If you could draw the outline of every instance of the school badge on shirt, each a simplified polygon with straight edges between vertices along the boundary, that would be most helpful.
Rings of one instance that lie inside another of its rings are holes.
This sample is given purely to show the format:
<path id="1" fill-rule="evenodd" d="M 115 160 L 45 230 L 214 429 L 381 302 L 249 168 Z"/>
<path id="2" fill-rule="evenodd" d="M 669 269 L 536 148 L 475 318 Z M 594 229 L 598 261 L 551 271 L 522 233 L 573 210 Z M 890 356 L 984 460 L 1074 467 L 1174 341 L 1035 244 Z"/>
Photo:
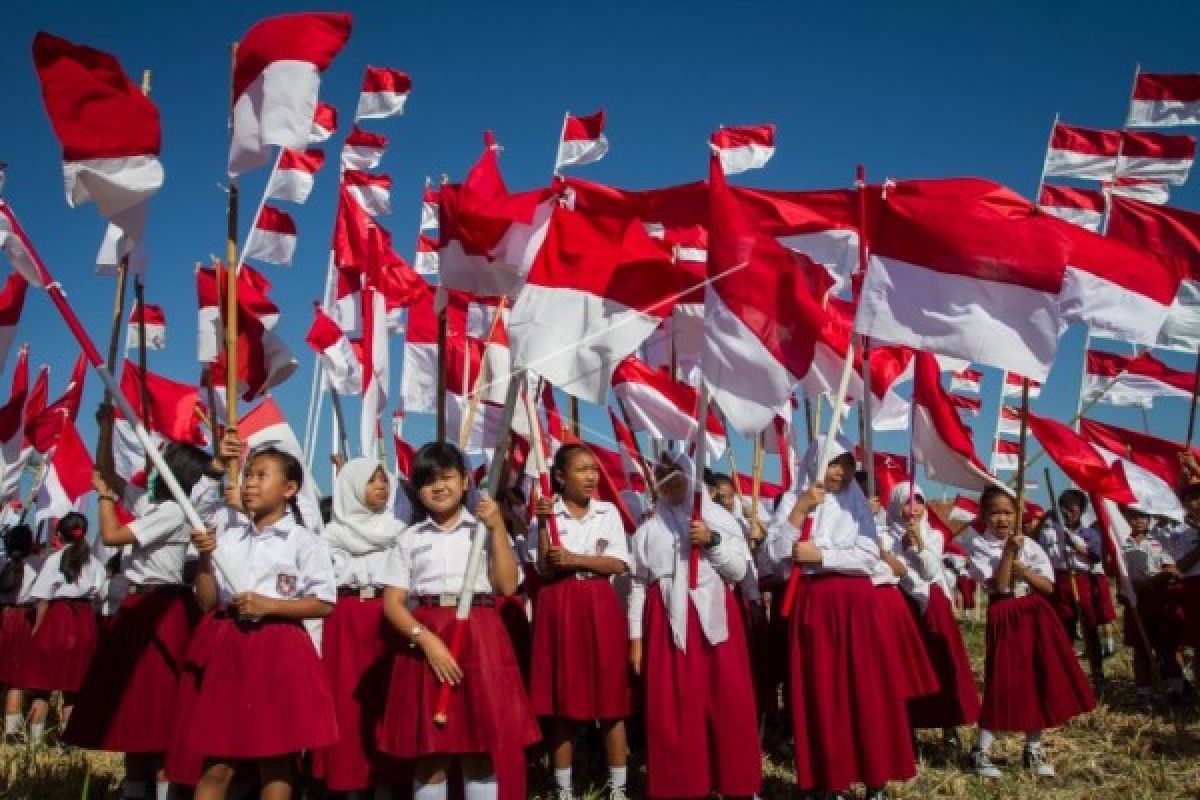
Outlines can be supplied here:
<path id="1" fill-rule="evenodd" d="M 609 542 L 605 539 L 599 539 L 596 543 L 596 555 L 600 556 L 604 555 L 607 549 Z"/>
<path id="2" fill-rule="evenodd" d="M 281 597 L 288 598 L 294 596 L 297 590 L 297 576 L 293 574 L 283 573 L 277 573 L 276 591 Z"/>

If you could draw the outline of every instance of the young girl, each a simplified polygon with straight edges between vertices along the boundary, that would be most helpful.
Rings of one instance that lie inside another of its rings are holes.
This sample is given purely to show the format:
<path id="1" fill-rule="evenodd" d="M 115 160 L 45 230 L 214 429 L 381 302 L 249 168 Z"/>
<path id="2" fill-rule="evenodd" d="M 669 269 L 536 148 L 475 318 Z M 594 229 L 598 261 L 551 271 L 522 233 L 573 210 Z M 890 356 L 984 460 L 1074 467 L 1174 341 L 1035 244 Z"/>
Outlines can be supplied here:
<path id="1" fill-rule="evenodd" d="M 551 719 L 551 745 L 555 781 L 560 799 L 572 797 L 573 740 L 581 722 L 601 721 L 609 771 L 608 797 L 625 798 L 627 750 L 624 718 L 631 712 L 631 692 L 628 674 L 628 635 L 624 607 L 609 578 L 627 572 L 630 557 L 625 532 L 616 506 L 594 498 L 600 478 L 598 461 L 585 444 L 563 444 L 555 454 L 552 475 L 558 498 L 539 498 L 536 512 L 542 520 L 538 550 L 539 569 L 545 579 L 537 594 L 534 607 L 531 689 L 534 712 Z M 546 519 L 554 515 L 561 545 L 552 546 Z"/>
<path id="2" fill-rule="evenodd" d="M 93 555 L 87 537 L 87 518 L 77 512 L 69 512 L 58 522 L 57 531 L 65 546 L 45 560 L 31 589 L 30 596 L 36 603 L 36 614 L 28 649 L 18 657 L 14 685 L 40 695 L 33 705 L 30 721 L 30 740 L 36 744 L 42 740 L 48 708 L 44 695 L 56 691 L 64 693 L 61 723 L 68 722 L 75 694 L 79 689 L 96 648 L 97 626 L 93 603 L 104 583 L 104 564 Z"/>
<path id="3" fill-rule="evenodd" d="M 414 800 L 440 800 L 447 796 L 447 774 L 451 759 L 458 759 L 464 776 L 466 800 L 493 800 L 498 795 L 491 753 L 529 746 L 541 737 L 524 688 L 510 642 L 495 607 L 495 593 L 510 595 L 516 590 L 519 578 L 510 540 L 496 502 L 481 496 L 474 516 L 465 506 L 468 484 L 466 464 L 459 449 L 439 441 L 424 445 L 413 458 L 412 482 L 427 519 L 408 527 L 390 552 L 383 576 L 385 617 L 408 644 L 396 656 L 378 741 L 380 750 L 400 758 L 415 759 Z M 448 647 L 455 624 L 455 610 L 463 585 L 472 536 L 478 523 L 487 526 L 485 562 L 475 579 L 473 604 L 466 624 L 463 650 L 455 660 Z M 435 724 L 434 716 L 440 684 L 452 684 L 445 724 Z"/>
<path id="4" fill-rule="evenodd" d="M 305 474 L 298 460 L 291 455 L 270 447 L 248 456 L 240 488 L 243 516 L 233 516 L 220 532 L 193 531 L 192 542 L 199 554 L 195 592 L 204 615 L 190 643 L 176 698 L 177 710 L 166 772 L 171 780 L 189 784 L 201 768 L 194 795 L 197 800 L 224 799 L 234 776 L 235 765 L 250 762 L 256 766 L 263 800 L 285 800 L 291 796 L 296 753 L 330 745 L 338 738 L 333 703 L 317 652 L 301 620 L 327 617 L 337 596 L 333 569 L 326 547 L 299 523 L 295 500 Z M 213 553 L 219 547 L 225 564 L 235 571 L 245 591 L 235 595 L 225 575 L 214 570 Z"/>
<path id="5" fill-rule="evenodd" d="M 1122 506 L 1121 512 L 1130 526 L 1130 537 L 1123 543 L 1124 558 L 1135 593 L 1136 608 L 1127 597 L 1124 619 L 1124 641 L 1132 649 L 1136 692 L 1139 702 L 1150 702 L 1153 670 L 1157 669 L 1172 696 L 1182 695 L 1183 675 L 1178 659 L 1179 633 L 1181 617 L 1168 592 L 1168 582 L 1179 574 L 1173 558 L 1161 541 L 1150 535 L 1151 516 L 1139 510 Z M 1139 629 L 1134 614 L 1139 616 L 1144 629 Z"/>
<path id="6" fill-rule="evenodd" d="M 377 458 L 357 458 L 346 463 L 337 474 L 332 505 L 332 518 L 321 535 L 332 556 L 337 580 L 337 601 L 331 616 L 325 621 L 322 644 L 322 660 L 335 701 L 339 738 L 333 745 L 313 754 L 313 773 L 330 791 L 351 792 L 395 781 L 398 765 L 377 752 L 374 734 L 383 710 L 391 664 L 391 652 L 385 641 L 382 577 L 389 551 L 405 527 L 389 507 L 393 482 Z"/>
<path id="7" fill-rule="evenodd" d="M 942 563 L 943 537 L 928 523 L 928 511 L 923 493 L 906 482 L 895 485 L 890 495 L 887 508 L 887 527 L 880 533 L 885 549 L 901 559 L 906 569 L 900 583 L 923 639 L 927 654 L 937 676 L 938 688 L 936 694 L 912 699 L 908 704 L 909 723 L 914 728 L 942 728 L 946 743 L 956 749 L 960 746 L 955 727 L 972 724 L 978 720 L 980 705 L 969 658 L 949 600 Z"/>
<path id="8" fill-rule="evenodd" d="M 744 629 L 731 587 L 744 577 L 749 554 L 740 528 L 732 515 L 712 501 L 701 486 L 702 519 L 692 520 L 694 470 L 685 456 L 664 456 L 656 470 L 660 497 L 654 513 L 634 534 L 631 544 L 632 587 L 629 602 L 630 659 L 635 673 L 644 680 L 648 797 L 705 797 L 714 791 L 725 797 L 751 797 L 761 785 L 761 760 L 754 689 Z M 696 588 L 689 589 L 689 560 L 693 547 L 700 550 Z"/>
<path id="9" fill-rule="evenodd" d="M 1180 496 L 1186 514 L 1184 524 L 1178 527 L 1167 539 L 1167 550 L 1174 560 L 1180 575 L 1172 588 L 1182 615 L 1181 645 L 1200 651 L 1200 483 L 1191 483 L 1181 491 Z M 1197 683 L 1197 677 L 1200 673 L 1200 665 L 1193 659 L 1193 683 Z"/>
<path id="10" fill-rule="evenodd" d="M 0 573 L 0 687 L 6 687 L 4 741 L 8 744 L 14 744 L 22 733 L 24 694 L 14 682 L 18 656 L 27 650 L 30 641 L 34 614 L 31 593 L 37 574 L 37 567 L 32 563 L 33 535 L 28 525 L 20 524 L 9 529 L 4 535 L 5 561 Z"/>
<path id="11" fill-rule="evenodd" d="M 973 753 L 974 771 L 982 777 L 999 777 L 1000 772 L 989 756 L 996 731 L 1018 731 L 1026 733 L 1023 763 L 1039 776 L 1052 777 L 1056 771 L 1045 759 L 1041 738 L 1043 729 L 1059 726 L 1094 707 L 1096 703 L 1064 630 L 1048 600 L 1054 591 L 1053 572 L 1049 558 L 1038 544 L 1016 530 L 1016 502 L 1003 488 L 989 486 L 979 499 L 987 530 L 981 534 L 972 530 L 964 542 L 973 576 L 984 588 L 989 598 L 986 640 L 985 681 L 978 745 Z"/>
<path id="12" fill-rule="evenodd" d="M 823 476 L 817 474 L 818 447 L 811 445 L 805 459 L 806 473 L 801 487 L 783 497 L 766 543 L 772 557 L 783 568 L 804 570 L 790 618 L 791 693 L 797 782 L 802 790 L 841 793 L 857 782 L 867 786 L 867 797 L 881 797 L 888 781 L 911 779 L 917 773 L 906 707 L 912 688 L 912 676 L 894 667 L 905 662 L 889 626 L 893 616 L 884 606 L 886 599 L 870 581 L 881 564 L 874 519 L 868 500 L 854 481 L 855 463 L 848 443 L 839 438 L 834 443 L 831 460 Z"/>
<path id="13" fill-rule="evenodd" d="M 97 513 L 102 544 L 123 550 L 118 573 L 110 579 L 127 581 L 127 593 L 109 623 L 80 693 L 79 700 L 63 740 L 79 747 L 125 753 L 125 796 L 144 796 L 169 746 L 174 714 L 174 698 L 187 647 L 201 612 L 183 574 L 192 529 L 163 480 L 153 480 L 142 515 L 123 525 L 117 515 L 118 493 L 125 483 L 111 471 L 111 459 L 105 460 L 101 441 L 100 470 L 93 477 L 99 504 Z M 183 489 L 197 499 L 216 495 L 216 465 L 206 452 L 187 444 L 170 444 L 163 457 Z M 164 777 L 158 774 L 160 795 L 167 789 Z"/>

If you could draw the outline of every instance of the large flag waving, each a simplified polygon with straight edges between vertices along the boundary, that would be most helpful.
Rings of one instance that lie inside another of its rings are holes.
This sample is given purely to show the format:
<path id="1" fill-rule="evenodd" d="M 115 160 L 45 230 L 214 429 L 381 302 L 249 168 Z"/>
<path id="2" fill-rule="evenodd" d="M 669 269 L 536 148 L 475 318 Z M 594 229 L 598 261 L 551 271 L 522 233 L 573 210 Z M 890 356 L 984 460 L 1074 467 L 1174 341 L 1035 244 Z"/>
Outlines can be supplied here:
<path id="1" fill-rule="evenodd" d="M 1156 74 L 1139 72 L 1136 76 L 1127 122 L 1130 127 L 1161 127 L 1181 125 L 1200 125 L 1200 74 Z"/>
<path id="2" fill-rule="evenodd" d="M 697 426 L 696 411 L 698 404 L 698 391 L 689 385 L 675 380 L 666 372 L 655 370 L 631 356 L 620 363 L 612 375 L 612 391 L 621 401 L 634 431 L 644 431 L 657 440 L 688 442 L 694 440 Z M 710 410 L 705 427 L 706 452 L 711 463 L 723 455 L 727 443 L 724 429 L 717 417 Z"/>
<path id="3" fill-rule="evenodd" d="M 1190 398 L 1194 383 L 1194 373 L 1172 369 L 1149 353 L 1138 356 L 1123 356 L 1118 354 L 1089 350 L 1086 355 L 1082 396 L 1090 401 L 1101 401 L 1114 405 L 1129 405 L 1151 408 L 1154 398 L 1164 396 Z"/>
<path id="4" fill-rule="evenodd" d="M 1030 430 L 1040 443 L 1045 451 L 1066 474 L 1070 480 L 1086 493 L 1104 496 L 1124 505 L 1137 502 L 1120 466 L 1111 469 L 1107 462 L 1085 438 L 1067 426 L 1054 420 L 1036 416 L 1030 413 L 1027 418 Z"/>

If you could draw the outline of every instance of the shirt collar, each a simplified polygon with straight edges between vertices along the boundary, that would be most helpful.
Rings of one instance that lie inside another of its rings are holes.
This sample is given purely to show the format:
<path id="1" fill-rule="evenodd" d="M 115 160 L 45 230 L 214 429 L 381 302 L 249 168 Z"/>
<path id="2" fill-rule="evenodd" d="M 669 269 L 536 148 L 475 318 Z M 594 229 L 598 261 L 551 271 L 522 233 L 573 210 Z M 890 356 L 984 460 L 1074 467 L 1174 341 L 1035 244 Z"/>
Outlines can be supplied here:
<path id="1" fill-rule="evenodd" d="M 279 520 L 260 530 L 255 527 L 252 521 L 247 518 L 244 526 L 243 537 L 252 537 L 257 535 L 266 536 L 273 536 L 283 539 L 287 539 L 293 530 L 298 526 L 289 509 Z"/>
<path id="2" fill-rule="evenodd" d="M 428 517 L 419 523 L 422 532 L 433 533 L 452 533 L 462 528 L 473 529 L 476 524 L 476 518 L 468 508 L 464 507 L 461 515 L 456 523 L 452 526 L 448 528 L 444 528 L 434 521 L 432 517 Z"/>
<path id="3" fill-rule="evenodd" d="M 582 518 L 576 518 L 570 511 L 561 497 L 556 497 L 554 504 L 554 511 L 556 516 L 571 519 L 577 519 L 582 522 L 591 519 L 601 512 L 596 498 L 592 498 Z"/>

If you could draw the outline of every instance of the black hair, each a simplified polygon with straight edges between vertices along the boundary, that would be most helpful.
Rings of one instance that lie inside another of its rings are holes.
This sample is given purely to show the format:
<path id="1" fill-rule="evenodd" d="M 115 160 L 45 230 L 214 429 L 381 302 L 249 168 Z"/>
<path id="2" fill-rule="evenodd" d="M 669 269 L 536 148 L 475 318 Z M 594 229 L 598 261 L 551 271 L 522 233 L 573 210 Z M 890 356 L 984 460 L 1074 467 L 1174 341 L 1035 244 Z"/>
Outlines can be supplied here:
<path id="1" fill-rule="evenodd" d="M 595 456 L 592 450 L 585 444 L 578 442 L 574 442 L 561 445 L 556 452 L 553 461 L 550 471 L 551 489 L 558 494 L 562 494 L 564 487 L 563 483 L 558 476 L 565 473 L 574 455 L 580 452 Z"/>
<path id="2" fill-rule="evenodd" d="M 19 591 L 22 582 L 24 561 L 28 558 L 32 551 L 33 545 L 33 533 L 30 527 L 24 524 L 19 524 L 7 530 L 4 535 L 4 544 L 8 561 L 0 572 L 0 593 L 11 594 Z"/>
<path id="3" fill-rule="evenodd" d="M 468 473 L 465 459 L 461 451 L 455 445 L 445 442 L 431 442 L 422 446 L 414 455 L 412 467 L 412 485 L 418 491 L 436 480 L 443 470 L 452 470 L 459 472 L 465 480 Z"/>
<path id="4" fill-rule="evenodd" d="M 864 469 L 857 469 L 854 476 L 856 481 L 859 485 L 859 486 L 865 490 L 868 484 L 868 472 Z"/>
<path id="5" fill-rule="evenodd" d="M 64 547 L 60 563 L 60 570 L 69 583 L 77 583 L 92 549 L 86 537 L 88 526 L 87 518 L 82 513 L 71 511 L 58 521 L 57 531 L 61 538 L 70 538 L 70 542 Z"/>
<path id="6" fill-rule="evenodd" d="M 297 487 L 297 494 L 292 496 L 287 502 L 296 523 L 300 525 L 304 525 L 304 520 L 298 505 L 299 490 L 303 487 L 305 474 L 303 466 L 297 458 L 291 454 L 272 446 L 267 446 L 250 453 L 247 457 L 246 462 L 247 466 L 255 459 L 265 456 L 274 459 L 281 468 L 286 481 L 295 483 Z"/>
<path id="7" fill-rule="evenodd" d="M 1075 488 L 1069 488 L 1060 493 L 1058 500 L 1059 507 L 1073 505 L 1078 508 L 1082 512 L 1086 512 L 1089 507 L 1089 502 L 1085 493 Z"/>
<path id="8" fill-rule="evenodd" d="M 714 489 L 724 485 L 734 486 L 734 480 L 727 474 L 714 472 L 712 476 L 712 481 L 711 485 Z"/>
<path id="9" fill-rule="evenodd" d="M 1001 487 L 994 485 L 989 485 L 981 492 L 979 503 L 981 515 L 986 516 L 988 506 L 993 499 L 997 497 L 1003 497 L 1009 500 L 1015 510 L 1015 500 L 1007 490 Z"/>
<path id="10" fill-rule="evenodd" d="M 1183 487 L 1179 494 L 1181 501 L 1186 502 L 1200 493 L 1200 483 L 1191 483 Z"/>
<path id="11" fill-rule="evenodd" d="M 323 496 L 319 502 L 319 510 L 323 521 L 325 525 L 331 524 L 333 508 L 333 500 L 332 496 Z"/>
<path id="12" fill-rule="evenodd" d="M 207 474 L 211 463 L 211 456 L 205 451 L 191 444 L 173 442 L 168 445 L 163 452 L 163 458 L 169 470 L 175 477 L 185 494 L 189 494 L 200 479 Z M 150 493 L 150 499 L 158 504 L 174 499 L 163 477 L 156 475 Z"/>

